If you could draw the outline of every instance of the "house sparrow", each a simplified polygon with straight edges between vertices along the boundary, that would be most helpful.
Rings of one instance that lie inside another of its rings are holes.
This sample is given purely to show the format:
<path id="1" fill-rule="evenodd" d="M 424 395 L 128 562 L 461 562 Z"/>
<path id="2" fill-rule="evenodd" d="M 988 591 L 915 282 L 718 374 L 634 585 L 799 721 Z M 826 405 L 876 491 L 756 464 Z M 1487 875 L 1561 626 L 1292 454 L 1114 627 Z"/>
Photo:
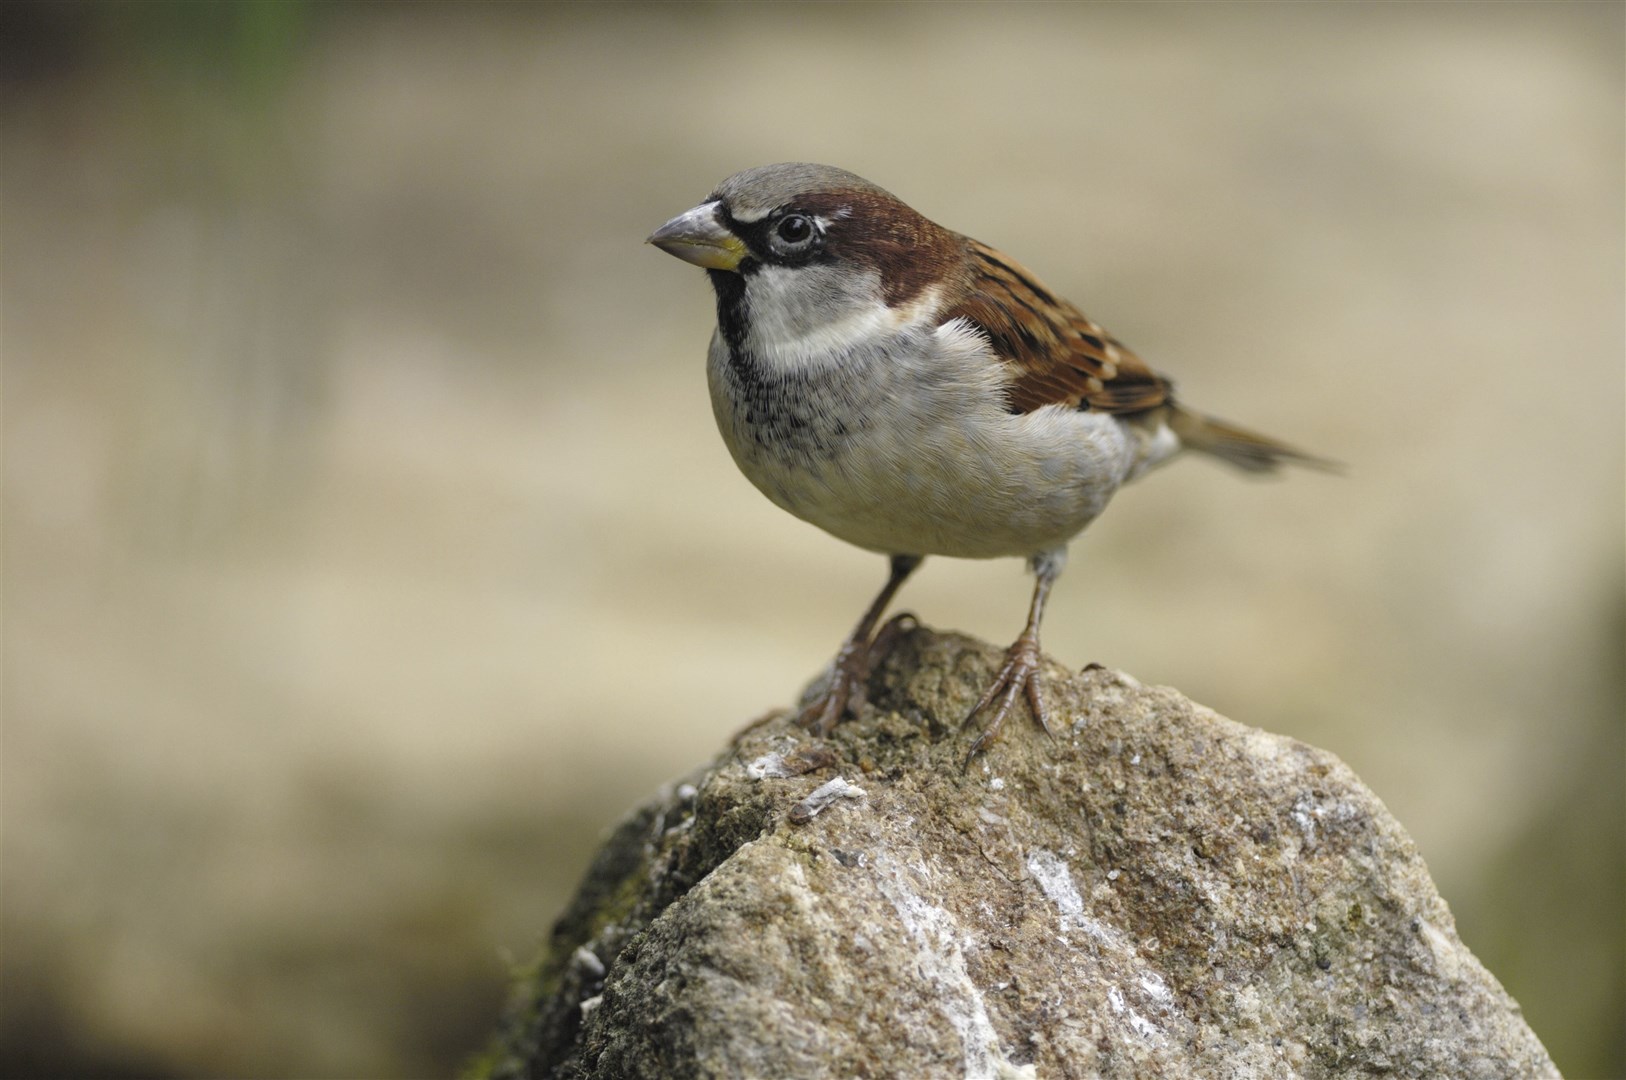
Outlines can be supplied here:
<path id="1" fill-rule="evenodd" d="M 784 163 L 747 170 L 726 179 L 701 204 L 662 225 L 647 242 L 707 270 L 717 298 L 717 326 L 709 350 L 708 375 L 716 422 L 739 468 L 774 504 L 844 540 L 892 558 L 888 581 L 837 654 L 828 686 L 800 714 L 803 724 L 824 735 L 862 695 L 878 622 L 899 587 L 928 554 L 973 558 L 1026 556 L 1037 578 L 1027 623 L 966 722 L 993 708 L 966 761 L 994 738 L 1019 695 L 1049 733 L 1041 687 L 1039 630 L 1046 599 L 1064 564 L 1068 542 L 1096 517 L 1117 489 L 1186 448 L 1206 453 L 1250 472 L 1267 472 L 1284 462 L 1325 465 L 1310 455 L 1175 404 L 1171 383 L 1018 263 L 995 249 L 931 222 L 885 190 L 847 171 L 813 163 Z"/>

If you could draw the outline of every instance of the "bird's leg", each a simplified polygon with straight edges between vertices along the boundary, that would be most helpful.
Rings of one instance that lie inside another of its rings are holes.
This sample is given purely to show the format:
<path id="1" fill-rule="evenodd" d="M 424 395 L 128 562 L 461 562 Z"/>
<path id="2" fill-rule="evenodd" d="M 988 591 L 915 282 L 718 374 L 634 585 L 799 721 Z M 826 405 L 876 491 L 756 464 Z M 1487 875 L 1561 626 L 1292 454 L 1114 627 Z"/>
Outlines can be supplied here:
<path id="1" fill-rule="evenodd" d="M 920 555 L 893 555 L 888 580 L 855 628 L 842 645 L 834 661 L 831 681 L 825 691 L 806 706 L 798 716 L 798 723 L 819 735 L 827 735 L 851 705 L 855 708 L 863 702 L 865 680 L 868 676 L 872 633 L 878 620 L 902 584 L 924 560 Z M 896 620 L 892 620 L 884 630 L 893 630 Z"/>
<path id="2" fill-rule="evenodd" d="M 1005 661 L 993 683 L 966 717 L 966 725 L 990 705 L 996 705 L 989 723 L 972 744 L 965 760 L 965 766 L 996 736 L 1019 694 L 1025 695 L 1034 717 L 1045 732 L 1053 738 L 1041 696 L 1041 658 L 1039 630 L 1047 597 L 1065 562 L 1065 549 L 1034 556 L 1031 561 L 1036 581 L 1027 624 L 1014 643 L 1007 649 Z"/>

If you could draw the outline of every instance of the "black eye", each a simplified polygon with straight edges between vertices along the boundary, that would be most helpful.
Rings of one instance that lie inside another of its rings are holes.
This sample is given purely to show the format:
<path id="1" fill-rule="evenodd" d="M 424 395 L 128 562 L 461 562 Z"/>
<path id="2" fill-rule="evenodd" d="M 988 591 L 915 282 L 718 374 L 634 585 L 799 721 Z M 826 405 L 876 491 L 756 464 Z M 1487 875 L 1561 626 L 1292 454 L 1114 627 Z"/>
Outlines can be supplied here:
<path id="1" fill-rule="evenodd" d="M 805 242 L 812 236 L 813 230 L 812 224 L 806 217 L 799 215 L 788 215 L 779 222 L 776 231 L 778 238 L 786 244 L 797 245 Z"/>

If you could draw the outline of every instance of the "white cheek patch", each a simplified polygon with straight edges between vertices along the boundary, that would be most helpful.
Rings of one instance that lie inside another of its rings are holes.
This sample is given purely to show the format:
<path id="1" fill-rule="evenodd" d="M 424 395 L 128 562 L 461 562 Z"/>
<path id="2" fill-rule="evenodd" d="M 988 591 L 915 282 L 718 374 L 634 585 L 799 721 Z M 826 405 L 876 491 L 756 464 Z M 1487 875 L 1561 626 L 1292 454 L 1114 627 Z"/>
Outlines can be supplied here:
<path id="1" fill-rule="evenodd" d="M 869 347 L 931 316 L 938 304 L 938 289 L 926 290 L 914 303 L 898 308 L 889 308 L 882 297 L 880 276 L 874 272 L 856 273 L 850 269 L 820 266 L 783 267 L 761 266 L 749 276 L 746 292 L 750 323 L 748 343 L 757 358 L 783 370 L 834 362 L 857 349 Z"/>

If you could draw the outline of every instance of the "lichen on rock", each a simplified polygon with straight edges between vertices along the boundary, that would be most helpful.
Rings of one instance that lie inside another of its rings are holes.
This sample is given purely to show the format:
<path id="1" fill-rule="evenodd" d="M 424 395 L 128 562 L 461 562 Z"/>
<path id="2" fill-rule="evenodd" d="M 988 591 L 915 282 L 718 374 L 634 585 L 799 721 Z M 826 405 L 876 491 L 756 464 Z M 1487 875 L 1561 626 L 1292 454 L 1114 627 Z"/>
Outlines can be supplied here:
<path id="1" fill-rule="evenodd" d="M 1228 721 L 1178 694 L 1099 668 L 1073 675 L 1051 663 L 1046 687 L 1055 739 L 1017 720 L 966 770 L 963 718 L 1001 657 L 978 641 L 920 629 L 905 634 L 873 673 L 862 713 L 819 741 L 777 713 L 743 730 L 714 761 L 637 809 L 606 841 L 536 967 L 521 977 L 500 1034 L 473 1071 L 494 1080 L 521 1077 L 1549 1077 L 1558 1073 L 1512 1000 L 1463 945 L 1412 841 L 1350 770 L 1329 753 Z"/>

